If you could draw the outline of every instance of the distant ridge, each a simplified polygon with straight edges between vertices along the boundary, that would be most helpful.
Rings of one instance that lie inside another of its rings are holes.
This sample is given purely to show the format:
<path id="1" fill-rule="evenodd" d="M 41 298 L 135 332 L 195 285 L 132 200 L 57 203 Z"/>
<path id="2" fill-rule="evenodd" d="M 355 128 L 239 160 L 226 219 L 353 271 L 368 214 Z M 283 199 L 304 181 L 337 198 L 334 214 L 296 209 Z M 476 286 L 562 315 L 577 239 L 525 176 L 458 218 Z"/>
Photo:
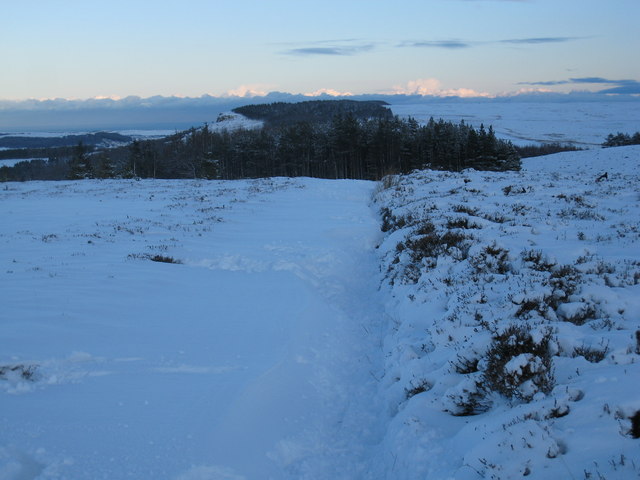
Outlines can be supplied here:
<path id="1" fill-rule="evenodd" d="M 392 111 L 384 106 L 390 105 L 386 102 L 378 100 L 363 101 L 349 100 L 315 100 L 295 103 L 276 102 L 278 103 L 248 105 L 233 109 L 234 112 L 253 120 L 262 120 L 269 126 L 275 127 L 303 122 L 323 123 L 331 121 L 336 115 L 350 114 L 356 118 L 363 119 L 377 118 L 388 119 L 393 117 Z"/>

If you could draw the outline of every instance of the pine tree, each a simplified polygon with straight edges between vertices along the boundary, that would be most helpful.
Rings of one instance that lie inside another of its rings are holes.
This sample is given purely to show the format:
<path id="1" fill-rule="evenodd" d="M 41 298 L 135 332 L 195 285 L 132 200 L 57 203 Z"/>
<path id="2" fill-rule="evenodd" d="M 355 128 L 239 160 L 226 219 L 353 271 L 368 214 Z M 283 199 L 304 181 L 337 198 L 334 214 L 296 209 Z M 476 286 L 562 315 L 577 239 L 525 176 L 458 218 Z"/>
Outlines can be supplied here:
<path id="1" fill-rule="evenodd" d="M 92 178 L 92 170 L 88 154 L 88 150 L 81 141 L 80 141 L 75 148 L 72 156 L 69 162 L 69 179 L 74 180 L 88 178 Z"/>

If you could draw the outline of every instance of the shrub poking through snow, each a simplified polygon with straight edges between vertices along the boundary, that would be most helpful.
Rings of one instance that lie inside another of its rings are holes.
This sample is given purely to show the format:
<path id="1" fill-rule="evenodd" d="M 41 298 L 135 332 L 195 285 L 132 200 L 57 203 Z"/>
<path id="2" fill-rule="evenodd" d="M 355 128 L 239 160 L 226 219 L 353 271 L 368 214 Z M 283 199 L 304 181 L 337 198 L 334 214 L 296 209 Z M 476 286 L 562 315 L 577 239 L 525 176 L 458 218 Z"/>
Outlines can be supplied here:
<path id="1" fill-rule="evenodd" d="M 505 274 L 511 271 L 511 265 L 509 259 L 509 251 L 500 247 L 494 242 L 492 244 L 487 246 L 477 255 L 470 259 L 470 263 L 475 267 L 477 273 L 484 273 Z"/>
<path id="2" fill-rule="evenodd" d="M 393 215 L 389 208 L 384 207 L 381 211 L 382 222 L 381 229 L 382 232 L 392 232 L 398 229 L 402 228 L 407 225 L 407 220 L 403 217 L 397 217 Z"/>
<path id="3" fill-rule="evenodd" d="M 494 335 L 492 343 L 486 356 L 486 365 L 483 377 L 485 387 L 506 397 L 529 402 L 538 392 L 549 393 L 554 387 L 554 379 L 550 346 L 552 339 L 551 329 L 548 329 L 535 336 L 528 325 L 524 324 L 510 325 L 502 332 Z"/>
<path id="4" fill-rule="evenodd" d="M 588 346 L 584 345 L 579 347 L 574 348 L 573 357 L 582 356 L 586 360 L 591 363 L 598 363 L 602 361 L 606 356 L 609 351 L 608 345 L 601 346 L 600 348 L 596 347 Z"/>
<path id="5" fill-rule="evenodd" d="M 38 367 L 37 365 L 15 364 L 17 365 L 0 365 L 0 379 L 7 380 L 13 378 L 18 378 L 29 381 L 33 381 Z"/>
<path id="6" fill-rule="evenodd" d="M 143 259 L 161 263 L 181 264 L 183 263 L 181 260 L 168 256 L 157 254 L 151 254 L 145 253 L 147 254 L 129 254 L 127 258 L 136 259 Z"/>
<path id="7" fill-rule="evenodd" d="M 568 298 L 576 292 L 581 279 L 581 274 L 576 268 L 570 265 L 564 265 L 554 270 L 551 274 L 549 281 L 549 283 L 553 290 L 553 297 L 554 301 L 560 303 L 568 301 Z M 557 303 L 556 305 L 552 305 L 552 307 L 557 308 Z"/>
<path id="8" fill-rule="evenodd" d="M 156 262 L 164 263 L 181 264 L 182 262 L 172 257 L 160 255 L 155 254 L 157 255 L 148 256 L 150 260 Z"/>
<path id="9" fill-rule="evenodd" d="M 545 272 L 549 272 L 555 267 L 557 263 L 550 259 L 539 250 L 527 250 L 522 252 L 522 258 L 525 263 L 531 264 L 531 268 L 536 271 Z"/>
<path id="10" fill-rule="evenodd" d="M 453 388 L 448 390 L 443 401 L 444 406 L 444 410 L 454 416 L 471 416 L 480 414 L 489 410 L 491 403 L 487 401 L 485 390 L 481 382 L 473 378 L 467 378 Z"/>
<path id="11" fill-rule="evenodd" d="M 431 390 L 432 386 L 428 381 L 424 380 L 418 382 L 417 385 L 410 387 L 412 388 L 405 389 L 406 397 L 408 399 L 416 395 Z"/>
<path id="12" fill-rule="evenodd" d="M 631 423 L 631 428 L 630 433 L 632 437 L 636 439 L 640 438 L 640 411 L 636 411 L 634 415 L 630 417 Z"/>

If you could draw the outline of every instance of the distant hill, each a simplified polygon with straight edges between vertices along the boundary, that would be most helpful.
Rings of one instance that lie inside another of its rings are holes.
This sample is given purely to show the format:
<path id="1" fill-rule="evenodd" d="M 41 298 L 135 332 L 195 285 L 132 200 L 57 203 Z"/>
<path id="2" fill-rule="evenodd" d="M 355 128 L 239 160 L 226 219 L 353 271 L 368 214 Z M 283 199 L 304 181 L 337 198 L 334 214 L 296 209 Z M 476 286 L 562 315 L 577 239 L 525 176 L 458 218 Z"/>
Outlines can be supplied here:
<path id="1" fill-rule="evenodd" d="M 98 132 L 94 133 L 78 134 L 67 135 L 56 137 L 48 136 L 44 137 L 28 136 L 16 136 L 14 135 L 0 136 L 0 148 L 13 149 L 40 148 L 50 148 L 74 146 L 81 142 L 87 146 L 115 146 L 129 144 L 133 139 L 131 137 L 112 132 Z"/>
<path id="2" fill-rule="evenodd" d="M 390 104 L 383 101 L 328 100 L 317 100 L 294 103 L 276 102 L 278 103 L 248 105 L 235 108 L 233 112 L 240 114 L 250 119 L 264 121 L 267 126 L 275 127 L 295 124 L 300 122 L 323 123 L 332 121 L 336 116 L 350 114 L 357 119 L 389 119 L 393 117 L 391 110 L 385 107 Z"/>

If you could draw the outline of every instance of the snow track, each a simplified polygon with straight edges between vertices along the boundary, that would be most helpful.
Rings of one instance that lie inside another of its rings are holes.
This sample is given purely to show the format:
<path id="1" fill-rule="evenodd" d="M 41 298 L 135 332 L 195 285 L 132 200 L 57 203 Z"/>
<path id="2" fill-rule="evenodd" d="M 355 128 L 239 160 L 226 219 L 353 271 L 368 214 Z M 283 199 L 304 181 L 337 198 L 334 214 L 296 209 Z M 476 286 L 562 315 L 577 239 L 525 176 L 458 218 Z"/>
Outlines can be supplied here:
<path id="1" fill-rule="evenodd" d="M 377 265 L 373 250 L 379 234 L 378 222 L 368 205 L 373 186 L 370 182 L 274 179 L 236 182 L 197 182 L 133 181 L 8 184 L 0 194 L 3 207 L 0 234 L 3 300 L 0 363 L 7 371 L 0 380 L 0 478 L 178 478 L 182 479 L 291 478 L 351 478 L 367 475 L 367 452 L 380 436 L 373 402 L 379 357 L 382 308 L 376 299 Z M 155 257 L 179 262 L 175 264 L 151 261 Z"/>

